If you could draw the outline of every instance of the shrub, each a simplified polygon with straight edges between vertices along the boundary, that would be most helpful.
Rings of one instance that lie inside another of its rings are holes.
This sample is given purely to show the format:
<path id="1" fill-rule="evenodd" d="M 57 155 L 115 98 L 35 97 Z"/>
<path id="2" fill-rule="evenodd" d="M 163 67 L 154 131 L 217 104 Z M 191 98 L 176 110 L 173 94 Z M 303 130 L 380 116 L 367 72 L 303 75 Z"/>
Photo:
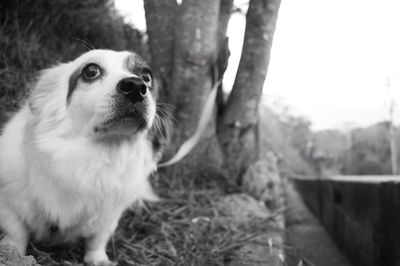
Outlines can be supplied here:
<path id="1" fill-rule="evenodd" d="M 84 1 L 74 0 L 62 0 L 58 1 L 48 0 L 18 0 L 14 1 L 0 0 L 0 50 L 0 122 L 4 122 L 10 112 L 16 109 L 29 90 L 29 84 L 38 70 L 52 65 L 60 61 L 69 61 L 91 48 L 99 48 L 119 50 L 132 50 L 145 55 L 145 46 L 142 40 L 142 33 L 125 24 L 122 16 L 118 14 L 113 5 L 113 1 L 105 0 L 88 0 Z"/>

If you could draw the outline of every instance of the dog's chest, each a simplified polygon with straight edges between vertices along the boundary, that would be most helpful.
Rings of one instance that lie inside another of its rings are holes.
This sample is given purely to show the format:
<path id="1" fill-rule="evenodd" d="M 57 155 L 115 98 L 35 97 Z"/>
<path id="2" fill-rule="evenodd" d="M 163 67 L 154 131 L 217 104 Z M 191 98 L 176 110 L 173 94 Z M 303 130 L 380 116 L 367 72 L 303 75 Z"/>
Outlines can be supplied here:
<path id="1" fill-rule="evenodd" d="M 61 230 L 90 231 L 91 227 L 94 231 L 99 225 L 99 221 L 115 216 L 119 216 L 122 211 L 137 199 L 152 197 L 153 193 L 148 181 L 148 176 L 155 168 L 150 151 L 145 144 L 123 147 L 119 150 L 91 150 L 91 146 L 86 149 L 71 149 L 66 153 L 57 154 L 57 160 L 52 160 L 52 165 L 33 167 L 33 173 L 35 179 L 44 179 L 39 182 L 31 182 L 38 196 L 38 205 L 52 224 L 57 224 Z"/>

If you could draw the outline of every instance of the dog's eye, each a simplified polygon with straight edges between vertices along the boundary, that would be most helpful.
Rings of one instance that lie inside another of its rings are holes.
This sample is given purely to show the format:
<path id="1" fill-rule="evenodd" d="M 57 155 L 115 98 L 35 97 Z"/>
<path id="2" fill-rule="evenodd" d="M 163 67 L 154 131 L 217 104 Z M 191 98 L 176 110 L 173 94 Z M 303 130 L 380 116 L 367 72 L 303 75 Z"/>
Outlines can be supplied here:
<path id="1" fill-rule="evenodd" d="M 100 76 L 101 72 L 100 68 L 97 64 L 93 64 L 93 63 L 88 65 L 83 69 L 82 74 L 82 78 L 86 81 L 94 80 L 95 79 Z"/>
<path id="2" fill-rule="evenodd" d="M 146 83 L 150 83 L 152 80 L 150 72 L 147 70 L 143 70 L 141 76 L 142 80 Z"/>

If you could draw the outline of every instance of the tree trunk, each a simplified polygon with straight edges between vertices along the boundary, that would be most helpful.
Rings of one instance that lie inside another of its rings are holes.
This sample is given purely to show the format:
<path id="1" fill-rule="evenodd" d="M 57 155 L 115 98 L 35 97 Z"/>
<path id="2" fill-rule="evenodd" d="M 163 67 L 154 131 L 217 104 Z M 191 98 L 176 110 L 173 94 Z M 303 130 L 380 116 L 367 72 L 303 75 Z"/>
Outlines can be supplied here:
<path id="1" fill-rule="evenodd" d="M 218 55 L 217 60 L 214 71 L 214 81 L 221 80 L 225 72 L 228 65 L 228 60 L 230 55 L 229 44 L 229 40 L 227 36 L 226 36 L 228 25 L 231 15 L 233 7 L 233 0 L 221 0 L 220 7 L 219 21 L 218 32 Z M 221 83 L 218 89 L 217 100 L 217 110 L 219 116 L 222 111 L 225 104 L 224 99 L 223 87 Z"/>
<path id="2" fill-rule="evenodd" d="M 175 108 L 174 116 L 177 122 L 173 133 L 171 149 L 175 152 L 179 146 L 195 132 L 205 101 L 213 85 L 213 66 L 217 56 L 219 12 L 220 2 L 213 0 L 184 0 L 181 6 L 175 33 L 175 43 L 174 64 L 172 82 L 170 89 L 171 101 Z M 215 137 L 216 126 L 215 120 L 210 122 L 200 144 L 185 158 L 177 165 L 173 167 L 171 175 L 180 176 L 184 178 L 195 175 L 199 172 L 204 170 L 209 166 L 209 162 L 204 159 L 206 153 L 210 152 L 209 147 L 215 147 L 215 145 L 210 145 Z"/>
<path id="3" fill-rule="evenodd" d="M 152 68 L 160 84 L 161 89 L 160 94 L 161 101 L 169 102 L 166 88 L 168 88 L 171 78 L 174 49 L 174 32 L 175 18 L 178 7 L 176 0 L 145 0 L 144 5 L 147 28 L 147 33 L 149 37 L 149 41 L 148 42 L 150 50 Z"/>
<path id="4" fill-rule="evenodd" d="M 187 139 L 195 130 L 203 104 L 212 86 L 211 67 L 216 57 L 219 2 L 214 0 L 185 0 L 181 6 L 178 23 L 176 26 L 175 37 L 175 44 L 174 65 L 172 79 L 172 85 L 170 89 L 171 101 L 175 106 L 176 110 L 175 114 L 176 118 L 179 122 L 177 132 L 174 131 L 176 142 L 180 143 L 183 140 Z"/>
<path id="5" fill-rule="evenodd" d="M 204 104 L 208 94 L 216 81 L 221 78 L 226 68 L 229 51 L 227 44 L 226 31 L 232 9 L 233 0 L 184 0 L 179 7 L 174 0 L 163 1 L 151 0 L 145 0 L 145 7 L 149 38 L 149 42 L 153 67 L 161 77 L 164 85 L 162 89 L 166 91 L 168 102 L 175 106 L 174 116 L 176 120 L 171 148 L 175 152 L 179 146 L 194 133 Z M 257 153 L 257 144 L 256 127 L 258 119 L 258 107 L 264 80 L 266 75 L 272 41 L 280 0 L 251 0 L 246 20 L 247 22 L 242 56 L 232 92 L 227 103 L 223 103 L 220 90 L 218 106 L 221 112 L 221 116 L 214 115 L 208 126 L 201 142 L 190 155 L 169 171 L 169 175 L 178 175 L 186 178 L 190 175 L 196 174 L 213 165 L 221 170 L 226 168 L 226 174 L 234 181 L 255 158 Z M 171 10 L 173 15 L 167 13 Z"/>
<path id="6" fill-rule="evenodd" d="M 257 159 L 258 138 L 257 134 L 258 112 L 258 108 L 265 79 L 268 67 L 273 36 L 279 8 L 280 0 L 251 0 L 249 6 L 246 18 L 246 24 L 243 48 L 240 62 L 233 88 L 219 124 L 218 136 L 224 152 L 225 158 L 224 167 L 227 172 L 226 174 L 231 178 L 235 179 L 241 175 L 253 161 Z"/>

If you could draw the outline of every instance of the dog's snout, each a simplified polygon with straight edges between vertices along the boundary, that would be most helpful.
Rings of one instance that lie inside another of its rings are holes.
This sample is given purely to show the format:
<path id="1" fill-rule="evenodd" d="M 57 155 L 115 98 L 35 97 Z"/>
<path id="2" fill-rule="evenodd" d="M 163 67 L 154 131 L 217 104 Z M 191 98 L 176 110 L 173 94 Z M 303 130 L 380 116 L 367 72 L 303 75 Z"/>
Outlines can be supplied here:
<path id="1" fill-rule="evenodd" d="M 117 86 L 117 91 L 122 94 L 124 95 L 133 103 L 141 101 L 146 97 L 147 91 L 147 87 L 142 79 L 135 77 L 131 77 L 129 78 L 125 78 L 120 81 Z"/>

